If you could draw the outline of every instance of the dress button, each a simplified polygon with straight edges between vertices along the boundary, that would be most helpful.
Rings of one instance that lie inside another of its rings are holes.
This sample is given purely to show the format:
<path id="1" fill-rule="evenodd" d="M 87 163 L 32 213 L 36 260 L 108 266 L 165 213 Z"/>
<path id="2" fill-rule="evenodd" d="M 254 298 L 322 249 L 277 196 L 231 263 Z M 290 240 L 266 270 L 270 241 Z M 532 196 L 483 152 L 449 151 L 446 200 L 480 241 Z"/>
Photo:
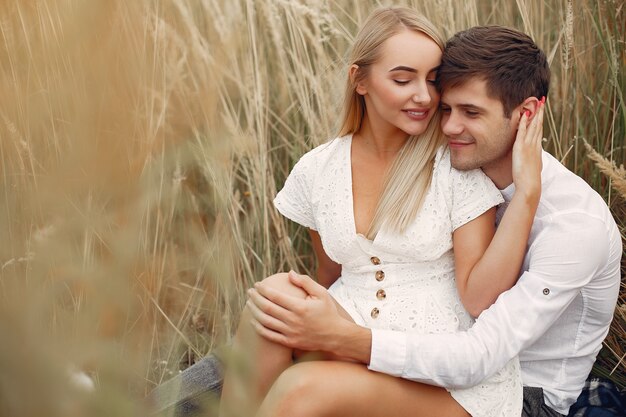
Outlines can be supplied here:
<path id="1" fill-rule="evenodd" d="M 385 275 L 384 271 L 381 270 L 376 272 L 375 275 L 376 280 L 379 281 L 379 282 L 384 280 L 385 276 Z"/>
<path id="2" fill-rule="evenodd" d="M 381 289 L 376 292 L 376 296 L 378 300 L 382 300 L 386 298 L 386 292 L 382 289 Z"/>
<path id="3" fill-rule="evenodd" d="M 381 311 L 377 308 L 373 308 L 371 312 L 371 317 L 375 319 L 376 318 L 379 316 L 380 312 Z"/>
<path id="4" fill-rule="evenodd" d="M 379 258 L 374 256 L 370 258 L 371 262 L 375 265 L 379 265 L 381 262 Z"/>
<path id="5" fill-rule="evenodd" d="M 550 293 L 550 292 L 549 288 L 544 288 L 543 290 L 543 294 L 545 295 L 549 295 Z"/>

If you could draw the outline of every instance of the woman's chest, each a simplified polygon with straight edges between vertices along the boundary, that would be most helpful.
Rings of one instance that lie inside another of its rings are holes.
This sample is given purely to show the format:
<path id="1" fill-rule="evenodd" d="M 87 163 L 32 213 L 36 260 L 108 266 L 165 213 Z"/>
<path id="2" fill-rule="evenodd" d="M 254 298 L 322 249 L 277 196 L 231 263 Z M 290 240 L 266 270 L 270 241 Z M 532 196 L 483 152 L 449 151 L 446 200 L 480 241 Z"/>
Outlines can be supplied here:
<path id="1" fill-rule="evenodd" d="M 382 166 L 368 165 L 361 166 L 355 162 L 352 168 L 352 182 L 351 186 L 352 194 L 352 207 L 356 233 L 364 235 L 367 235 L 378 205 L 384 190 L 384 179 L 386 173 Z"/>
<path id="2" fill-rule="evenodd" d="M 443 193 L 435 187 L 429 189 L 420 210 L 415 218 L 403 233 L 396 233 L 382 229 L 372 242 L 362 236 L 368 226 L 359 229 L 359 210 L 368 210 L 367 205 L 359 206 L 357 202 L 358 197 L 353 200 L 352 185 L 349 180 L 336 177 L 327 179 L 320 178 L 313 201 L 313 211 L 325 251 L 335 261 L 342 264 L 349 263 L 363 255 L 375 256 L 383 253 L 390 261 L 399 262 L 427 261 L 437 259 L 452 248 L 452 226 L 447 202 Z M 335 186 L 329 186 L 328 181 L 332 182 Z"/>

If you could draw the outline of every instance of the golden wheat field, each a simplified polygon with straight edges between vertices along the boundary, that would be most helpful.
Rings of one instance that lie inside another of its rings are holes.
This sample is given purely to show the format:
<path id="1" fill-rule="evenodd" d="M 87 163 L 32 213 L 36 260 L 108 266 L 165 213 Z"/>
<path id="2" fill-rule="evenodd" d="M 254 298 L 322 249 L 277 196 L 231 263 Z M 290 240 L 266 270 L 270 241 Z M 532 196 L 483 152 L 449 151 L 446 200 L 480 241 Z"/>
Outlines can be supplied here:
<path id="1" fill-rule="evenodd" d="M 334 136 L 345 73 L 344 56 L 360 23 L 379 5 L 408 5 L 421 11 L 448 35 L 476 24 L 504 24 L 529 32 L 550 58 L 553 75 L 545 126 L 546 148 L 593 186 L 608 202 L 626 239 L 626 71 L 626 2 L 622 0 L 417 0 L 413 1 L 299 0 L 1 0 L 0 5 L 0 389 L 0 416 L 137 416 L 144 412 L 141 400 L 148 391 L 229 339 L 245 299 L 244 292 L 253 282 L 281 269 L 311 272 L 313 261 L 306 231 L 280 217 L 270 202 L 300 154 Z M 626 386 L 626 301 L 622 291 L 613 326 L 594 372 Z M 70 377 L 74 370 L 83 370 L 96 382 L 94 391 L 79 389 Z"/>

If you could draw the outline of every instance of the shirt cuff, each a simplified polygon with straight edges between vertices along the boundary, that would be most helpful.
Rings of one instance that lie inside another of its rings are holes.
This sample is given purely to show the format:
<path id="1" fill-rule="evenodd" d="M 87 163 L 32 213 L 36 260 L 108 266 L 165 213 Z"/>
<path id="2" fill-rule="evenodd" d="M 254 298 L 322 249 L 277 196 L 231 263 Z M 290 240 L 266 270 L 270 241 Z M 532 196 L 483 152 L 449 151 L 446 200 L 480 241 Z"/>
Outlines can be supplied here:
<path id="1" fill-rule="evenodd" d="M 372 341 L 371 354 L 370 363 L 368 367 L 369 370 L 375 371 L 402 378 L 405 365 L 406 355 L 406 346 L 407 342 L 405 333 L 396 331 L 379 329 L 371 329 Z"/>

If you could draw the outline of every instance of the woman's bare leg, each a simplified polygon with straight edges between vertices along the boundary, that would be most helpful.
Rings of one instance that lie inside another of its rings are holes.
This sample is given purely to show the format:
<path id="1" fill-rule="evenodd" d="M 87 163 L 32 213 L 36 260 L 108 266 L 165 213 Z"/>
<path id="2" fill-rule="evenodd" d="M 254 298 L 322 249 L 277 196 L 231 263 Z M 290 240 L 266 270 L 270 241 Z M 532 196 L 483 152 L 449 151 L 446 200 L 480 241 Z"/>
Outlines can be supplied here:
<path id="1" fill-rule="evenodd" d="M 411 417 L 469 417 L 468 413 L 457 403 L 445 389 L 418 383 L 380 373 L 369 371 L 365 365 L 338 361 L 325 361 L 321 362 L 305 362 L 294 365 L 282 373 L 271 389 L 262 405 L 256 417 L 352 417 L 378 417 L 382 416 Z"/>
<path id="2" fill-rule="evenodd" d="M 220 405 L 220 417 L 253 415 L 276 379 L 283 371 L 293 363 L 293 350 L 259 337 L 250 323 L 251 314 L 246 306 L 242 313 L 231 351 L 231 357 L 227 364 Z M 306 293 L 301 289 L 291 284 L 285 272 L 265 278 L 264 282 L 291 295 L 305 297 Z"/>
<path id="3" fill-rule="evenodd" d="M 292 365 L 294 357 L 300 358 L 310 352 L 295 351 L 282 345 L 271 342 L 259 336 L 250 323 L 251 313 L 246 307 L 242 314 L 231 352 L 231 359 L 227 364 L 220 405 L 220 417 L 254 415 L 273 383 L 285 369 Z M 264 283 L 290 295 L 303 298 L 307 296 L 305 291 L 291 283 L 287 273 L 279 273 L 265 279 Z M 332 359 L 326 354 L 313 354 L 309 358 L 326 359 Z M 350 316 L 341 306 L 337 305 L 341 315 L 351 320 Z"/>

